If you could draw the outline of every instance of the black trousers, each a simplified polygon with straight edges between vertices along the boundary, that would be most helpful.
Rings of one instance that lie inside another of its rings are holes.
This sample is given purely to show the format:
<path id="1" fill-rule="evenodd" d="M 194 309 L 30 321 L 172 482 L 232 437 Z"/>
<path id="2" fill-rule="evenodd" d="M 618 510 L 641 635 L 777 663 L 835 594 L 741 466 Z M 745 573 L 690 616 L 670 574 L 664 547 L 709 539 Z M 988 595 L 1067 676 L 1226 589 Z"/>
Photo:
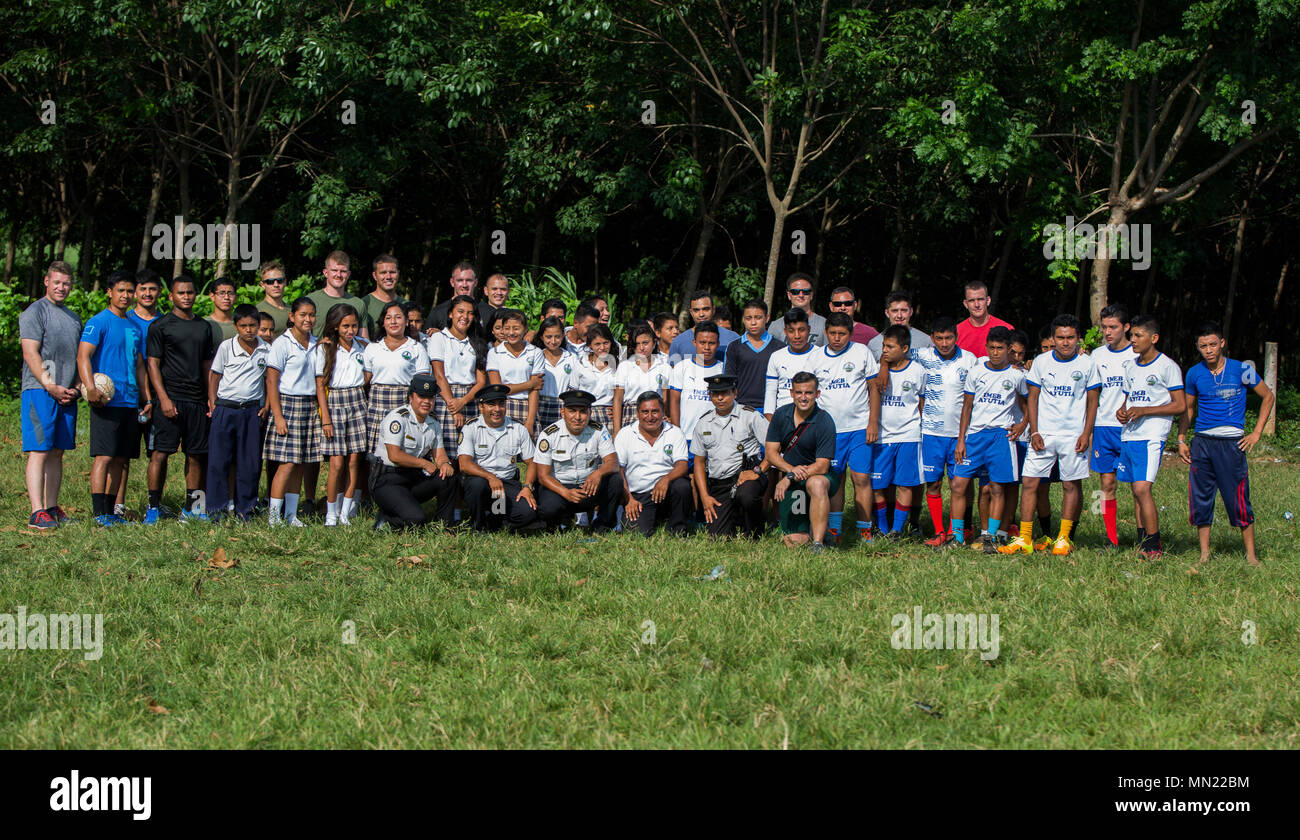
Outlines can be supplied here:
<path id="1" fill-rule="evenodd" d="M 731 490 L 735 485 L 736 476 L 719 479 L 706 479 L 708 494 L 721 503 L 715 511 L 715 520 L 707 526 L 710 536 L 732 536 L 740 529 L 746 538 L 757 539 L 763 535 L 766 525 L 763 507 L 763 499 L 767 482 L 766 476 L 760 474 L 758 478 L 747 482 L 737 488 L 733 497 Z"/>
<path id="2" fill-rule="evenodd" d="M 538 514 L 526 501 L 517 501 L 516 497 L 522 490 L 522 484 L 517 478 L 501 479 L 504 490 L 504 499 L 493 499 L 487 478 L 466 475 L 461 473 L 461 492 L 470 523 L 476 530 L 495 531 L 506 525 L 516 531 L 527 528 L 537 522 Z"/>
<path id="3" fill-rule="evenodd" d="M 417 527 L 427 524 L 429 520 L 421 504 L 437 496 L 436 518 L 447 526 L 452 526 L 456 487 L 455 478 L 443 479 L 437 474 L 426 476 L 422 470 L 415 468 L 396 468 L 380 464 L 372 464 L 371 494 L 378 509 L 378 517 L 397 530 Z"/>
<path id="4" fill-rule="evenodd" d="M 589 512 L 596 510 L 594 530 L 601 531 L 612 530 L 617 524 L 617 510 L 622 501 L 624 486 L 621 474 L 614 471 L 603 476 L 594 496 L 585 497 L 576 503 L 570 502 L 560 495 L 543 486 L 539 487 L 538 504 L 538 514 L 548 527 L 554 529 L 578 512 Z M 570 489 L 580 489 L 582 483 L 563 486 Z"/>
<path id="5" fill-rule="evenodd" d="M 690 482 L 685 476 L 670 482 L 668 491 L 663 500 L 657 504 L 651 501 L 652 491 L 631 494 L 643 507 L 634 524 L 643 535 L 648 536 L 652 534 L 658 524 L 665 523 L 671 534 L 682 535 L 688 534 L 691 528 L 693 499 Z"/>

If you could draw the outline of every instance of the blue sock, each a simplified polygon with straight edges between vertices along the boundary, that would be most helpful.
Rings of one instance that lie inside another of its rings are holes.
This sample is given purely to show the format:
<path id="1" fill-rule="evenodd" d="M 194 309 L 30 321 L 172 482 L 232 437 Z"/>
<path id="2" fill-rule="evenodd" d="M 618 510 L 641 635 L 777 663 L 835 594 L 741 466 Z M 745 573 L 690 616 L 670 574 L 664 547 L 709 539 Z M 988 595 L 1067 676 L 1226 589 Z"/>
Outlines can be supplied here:
<path id="1" fill-rule="evenodd" d="M 907 521 L 910 512 L 910 508 L 899 507 L 895 506 L 893 521 L 893 526 L 890 532 L 901 532 Z"/>
<path id="2" fill-rule="evenodd" d="M 871 527 L 871 523 L 866 521 L 856 520 L 856 525 L 859 531 L 859 532 L 868 531 Z"/>
<path id="3" fill-rule="evenodd" d="M 964 544 L 965 519 L 951 519 L 951 530 L 957 544 Z"/>
<path id="4" fill-rule="evenodd" d="M 876 506 L 876 514 L 877 528 L 882 532 L 888 531 L 888 516 L 886 504 L 881 503 Z"/>
<path id="5" fill-rule="evenodd" d="M 1000 527 L 1001 521 L 996 519 L 990 518 L 989 521 L 988 533 L 991 535 L 996 535 Z"/>
<path id="6" fill-rule="evenodd" d="M 841 533 L 842 520 L 843 512 L 832 512 L 828 514 L 829 519 L 828 524 L 829 529 L 837 533 Z"/>

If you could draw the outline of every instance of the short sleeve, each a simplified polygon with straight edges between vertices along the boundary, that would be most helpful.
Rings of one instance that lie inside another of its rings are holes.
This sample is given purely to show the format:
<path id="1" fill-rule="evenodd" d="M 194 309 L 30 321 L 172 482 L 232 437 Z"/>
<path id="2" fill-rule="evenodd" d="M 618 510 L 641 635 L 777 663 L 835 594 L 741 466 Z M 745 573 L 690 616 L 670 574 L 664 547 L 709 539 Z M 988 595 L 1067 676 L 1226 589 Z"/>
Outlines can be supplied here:
<path id="1" fill-rule="evenodd" d="M 827 413 L 823 412 L 827 420 L 818 424 L 816 449 L 815 458 L 819 459 L 823 458 L 834 460 L 836 451 L 836 431 L 833 421 Z"/>
<path id="2" fill-rule="evenodd" d="M 271 345 L 267 358 L 267 367 L 272 368 L 282 373 L 287 363 L 288 352 L 287 351 L 287 342 L 278 337 Z"/>
<path id="3" fill-rule="evenodd" d="M 684 359 L 672 368 L 670 380 L 670 386 L 672 390 L 682 391 L 684 386 L 686 362 Z"/>
<path id="4" fill-rule="evenodd" d="M 529 372 L 529 376 L 544 376 L 545 372 L 545 361 L 543 351 L 537 350 L 532 356 L 532 363 Z"/>
<path id="5" fill-rule="evenodd" d="M 162 322 L 161 317 L 151 323 L 145 343 L 147 356 L 153 358 L 157 358 L 161 359 L 163 354 L 163 341 L 162 328 L 153 329 Z M 210 327 L 206 332 L 209 342 L 211 337 Z"/>
<path id="6" fill-rule="evenodd" d="M 39 302 L 30 306 L 19 315 L 19 328 L 20 340 L 30 340 L 43 341 L 45 332 L 45 321 L 38 309 L 44 310 L 45 306 L 39 306 Z"/>
<path id="7" fill-rule="evenodd" d="M 703 435 L 697 434 L 689 441 L 689 450 L 691 454 L 698 456 L 704 456 L 708 454 L 703 443 Z"/>
<path id="8" fill-rule="evenodd" d="M 404 442 L 404 429 L 405 425 L 401 419 L 393 414 L 388 414 L 383 421 L 383 427 L 380 431 L 380 440 L 385 444 L 392 444 L 401 447 Z"/>
<path id="9" fill-rule="evenodd" d="M 613 441 L 616 455 L 620 464 L 626 467 L 628 463 L 629 452 L 630 448 L 627 442 L 629 437 L 620 430 L 619 434 Z"/>
<path id="10" fill-rule="evenodd" d="M 766 444 L 772 442 L 781 443 L 783 439 L 779 432 L 778 419 L 778 415 L 774 414 L 767 427 L 766 434 L 764 440 Z"/>
<path id="11" fill-rule="evenodd" d="M 431 374 L 432 371 L 430 359 L 426 349 L 417 342 L 417 356 L 415 360 L 415 370 L 416 374 Z"/>
<path id="12" fill-rule="evenodd" d="M 673 427 L 674 436 L 680 445 L 675 446 L 674 452 L 672 456 L 674 462 L 687 460 L 687 442 L 679 427 Z"/>
<path id="13" fill-rule="evenodd" d="M 613 440 L 607 430 L 601 429 L 600 436 L 597 449 L 598 453 L 602 460 L 609 455 L 615 454 Z"/>
<path id="14" fill-rule="evenodd" d="M 534 458 L 536 450 L 530 435 L 521 423 L 520 426 L 520 437 L 522 442 L 521 453 L 521 457 L 525 460 L 530 460 Z"/>
<path id="15" fill-rule="evenodd" d="M 1017 391 L 1022 396 L 1028 396 L 1028 378 L 1021 375 Z"/>
<path id="16" fill-rule="evenodd" d="M 1090 359 L 1089 372 L 1087 377 L 1085 386 L 1086 390 L 1094 390 L 1102 387 L 1102 380 L 1100 368 L 1096 361 Z"/>
<path id="17" fill-rule="evenodd" d="M 446 353 L 443 340 L 440 333 L 435 333 L 426 340 L 426 351 L 431 363 L 438 361 L 446 362 Z"/>
<path id="18" fill-rule="evenodd" d="M 501 367 L 499 361 L 500 355 L 494 347 L 487 354 L 486 370 L 489 372 L 494 371 L 500 371 Z"/>
<path id="19" fill-rule="evenodd" d="M 1183 379 L 1181 371 L 1177 364 L 1170 360 L 1166 368 L 1166 372 L 1165 377 L 1167 390 L 1171 391 L 1184 389 Z"/>
<path id="20" fill-rule="evenodd" d="M 1185 384 L 1185 390 L 1188 395 L 1194 396 L 1198 395 L 1197 381 L 1199 368 L 1194 366 L 1189 372 Z"/>
<path id="21" fill-rule="evenodd" d="M 323 376 L 325 364 L 325 351 L 322 345 L 318 344 L 312 349 L 313 369 L 315 376 Z"/>
<path id="22" fill-rule="evenodd" d="M 102 330 L 94 317 L 88 320 L 83 329 L 79 341 L 98 347 L 101 341 Z"/>
<path id="23" fill-rule="evenodd" d="M 223 343 L 218 349 L 213 359 L 210 371 L 219 375 L 223 374 L 226 367 L 229 362 L 228 344 Z"/>
<path id="24" fill-rule="evenodd" d="M 766 441 L 770 424 L 761 412 L 753 411 L 751 419 L 751 428 L 756 439 L 761 442 Z"/>
<path id="25" fill-rule="evenodd" d="M 542 435 L 534 452 L 531 456 L 535 464 L 540 465 L 551 465 L 552 461 L 551 452 L 552 443 L 548 436 Z"/>

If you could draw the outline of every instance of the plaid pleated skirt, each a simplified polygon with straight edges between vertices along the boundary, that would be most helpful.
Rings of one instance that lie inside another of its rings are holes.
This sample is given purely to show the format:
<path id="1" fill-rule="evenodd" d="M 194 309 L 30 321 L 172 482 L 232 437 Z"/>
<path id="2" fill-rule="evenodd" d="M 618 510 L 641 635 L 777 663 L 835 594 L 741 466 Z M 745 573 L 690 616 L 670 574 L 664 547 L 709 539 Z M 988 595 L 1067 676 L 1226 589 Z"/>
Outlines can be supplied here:
<path id="1" fill-rule="evenodd" d="M 613 409 L 611 405 L 593 405 L 590 410 L 590 420 L 600 423 L 605 429 L 612 429 L 612 425 Z"/>
<path id="2" fill-rule="evenodd" d="M 321 437 L 321 451 L 323 456 L 340 456 L 368 452 L 367 409 L 363 388 L 359 386 L 340 389 L 330 389 L 327 396 L 327 402 L 334 438 Z"/>
<path id="3" fill-rule="evenodd" d="M 528 399 L 519 399 L 507 398 L 505 402 L 507 417 L 516 421 L 522 424 L 526 421 L 528 410 Z"/>
<path id="4" fill-rule="evenodd" d="M 366 434 L 365 452 L 373 452 L 382 432 L 382 423 L 385 416 L 391 411 L 408 404 L 410 390 L 408 385 L 384 384 L 371 384 L 369 392 L 365 417 Z"/>
<path id="5" fill-rule="evenodd" d="M 435 401 L 434 412 L 435 419 L 440 425 L 445 449 L 449 458 L 454 460 L 457 456 L 457 444 L 460 432 L 440 393 Z M 477 404 L 472 401 L 466 403 L 461 412 L 466 424 L 478 416 Z M 474 386 L 467 384 L 448 383 L 453 398 L 460 399 Z"/>
<path id="6" fill-rule="evenodd" d="M 321 430 L 315 395 L 290 395 L 280 394 L 282 413 L 286 423 L 287 432 L 284 436 L 277 433 L 273 414 L 269 413 L 262 458 L 280 463 L 302 464 L 319 462 L 321 458 L 320 444 Z"/>
<path id="7" fill-rule="evenodd" d="M 621 426 L 635 425 L 637 419 L 635 398 L 629 402 L 626 398 L 622 407 Z"/>
<path id="8" fill-rule="evenodd" d="M 537 427 L 538 431 L 558 422 L 561 418 L 560 412 L 561 404 L 558 397 L 540 395 L 537 416 Z"/>

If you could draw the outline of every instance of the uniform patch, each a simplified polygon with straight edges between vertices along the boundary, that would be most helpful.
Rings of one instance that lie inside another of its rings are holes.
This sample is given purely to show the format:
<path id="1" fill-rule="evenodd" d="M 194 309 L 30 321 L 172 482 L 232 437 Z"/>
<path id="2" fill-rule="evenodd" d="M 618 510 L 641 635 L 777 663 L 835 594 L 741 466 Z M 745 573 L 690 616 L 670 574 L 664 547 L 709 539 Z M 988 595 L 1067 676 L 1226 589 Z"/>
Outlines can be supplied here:
<path id="1" fill-rule="evenodd" d="M 548 451 L 550 447 L 549 441 L 544 438 L 537 445 L 538 450 L 544 452 Z"/>
<path id="2" fill-rule="evenodd" d="M 547 434 L 548 435 L 557 432 L 559 427 L 558 424 L 553 424 L 543 430 L 543 434 Z"/>
<path id="3" fill-rule="evenodd" d="M 463 428 L 459 433 L 458 440 L 458 444 L 463 444 L 465 436 Z"/>
<path id="4" fill-rule="evenodd" d="M 402 425 L 400 421 L 395 420 L 390 423 L 389 432 L 393 434 L 397 434 L 401 432 L 402 429 Z"/>

